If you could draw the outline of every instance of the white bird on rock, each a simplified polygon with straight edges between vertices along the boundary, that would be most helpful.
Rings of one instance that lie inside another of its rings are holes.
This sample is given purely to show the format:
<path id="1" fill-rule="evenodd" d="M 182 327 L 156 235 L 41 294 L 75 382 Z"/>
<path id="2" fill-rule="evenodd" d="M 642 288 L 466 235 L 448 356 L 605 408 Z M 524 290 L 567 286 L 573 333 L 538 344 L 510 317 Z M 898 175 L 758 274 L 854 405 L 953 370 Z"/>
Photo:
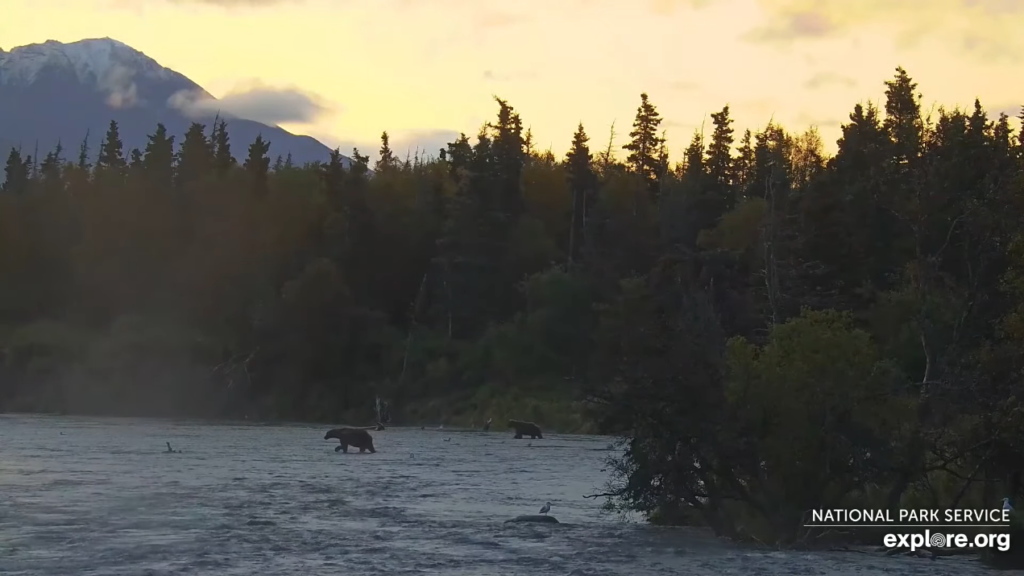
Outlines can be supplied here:
<path id="1" fill-rule="evenodd" d="M 546 514 L 550 511 L 551 507 L 551 503 L 550 502 L 546 502 L 546 503 L 540 510 L 540 514 Z"/>

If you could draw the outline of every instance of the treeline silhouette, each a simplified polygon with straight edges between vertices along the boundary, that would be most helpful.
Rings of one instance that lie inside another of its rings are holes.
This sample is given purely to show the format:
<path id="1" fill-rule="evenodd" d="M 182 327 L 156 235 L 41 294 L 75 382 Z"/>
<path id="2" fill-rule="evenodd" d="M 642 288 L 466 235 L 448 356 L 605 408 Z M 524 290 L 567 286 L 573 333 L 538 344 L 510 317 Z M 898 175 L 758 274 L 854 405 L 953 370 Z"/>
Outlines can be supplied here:
<path id="1" fill-rule="evenodd" d="M 375 166 L 355 149 L 350 166 L 337 151 L 328 163 L 294 166 L 260 137 L 236 163 L 225 121 L 193 126 L 179 145 L 159 126 L 144 150 L 123 151 L 113 122 L 92 165 L 88 139 L 70 163 L 59 148 L 38 159 L 11 150 L 0 205 L 0 337 L 3 347 L 2 400 L 8 410 L 309 419 L 371 418 L 374 396 L 388 399 L 395 423 L 516 417 L 567 430 L 593 426 L 628 438 L 611 490 L 612 502 L 667 522 L 700 522 L 723 534 L 793 542 L 815 535 L 801 526 L 807 508 L 853 505 L 994 506 L 1002 496 L 1018 496 L 1024 449 L 1024 412 L 1020 403 L 1024 356 L 1024 145 L 1004 114 L 990 120 L 980 105 L 923 116 L 914 81 L 900 68 L 886 86 L 885 110 L 858 104 L 843 127 L 835 157 L 826 158 L 816 130 L 794 135 L 775 124 L 736 135 L 727 106 L 713 115 L 711 135 L 695 134 L 679 162 L 671 164 L 658 112 L 645 93 L 624 146 L 612 136 L 594 149 L 581 124 L 564 159 L 536 150 L 517 112 L 499 98 L 497 118 L 472 139 L 463 135 L 433 157 L 398 158 L 384 136 Z"/>

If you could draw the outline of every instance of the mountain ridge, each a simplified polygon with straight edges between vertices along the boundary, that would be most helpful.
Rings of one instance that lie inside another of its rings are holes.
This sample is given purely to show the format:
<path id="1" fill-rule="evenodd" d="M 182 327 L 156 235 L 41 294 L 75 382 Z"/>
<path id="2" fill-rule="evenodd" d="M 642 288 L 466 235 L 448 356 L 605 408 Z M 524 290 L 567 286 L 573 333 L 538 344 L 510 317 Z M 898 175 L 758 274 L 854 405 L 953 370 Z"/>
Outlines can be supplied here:
<path id="1" fill-rule="evenodd" d="M 204 123 L 208 130 L 217 116 L 227 121 L 234 157 L 243 159 L 247 148 L 258 135 L 271 142 L 270 157 L 291 155 L 296 163 L 328 160 L 331 149 L 312 137 L 294 134 L 278 126 L 236 116 L 225 110 L 214 112 L 215 104 L 202 111 L 187 110 L 180 104 L 183 100 L 200 98 L 215 103 L 216 99 L 203 88 L 183 74 L 163 66 L 154 59 L 124 43 L 110 37 L 85 39 L 68 43 L 51 40 L 0 51 L 0 150 L 4 155 L 10 147 L 47 152 L 60 142 L 66 150 L 89 134 L 92 160 L 98 153 L 98 143 L 112 119 L 118 122 L 125 153 L 134 148 L 144 149 L 149 134 L 162 122 L 179 145 L 192 122 Z"/>

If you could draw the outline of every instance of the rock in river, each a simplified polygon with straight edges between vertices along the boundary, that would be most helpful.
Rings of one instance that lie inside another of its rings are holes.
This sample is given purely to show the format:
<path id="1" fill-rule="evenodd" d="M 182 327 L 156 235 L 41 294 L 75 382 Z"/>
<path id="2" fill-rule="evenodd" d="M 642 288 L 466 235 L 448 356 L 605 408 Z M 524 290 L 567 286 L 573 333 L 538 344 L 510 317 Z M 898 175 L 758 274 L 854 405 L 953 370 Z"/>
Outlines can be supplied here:
<path id="1" fill-rule="evenodd" d="M 537 523 L 545 523 L 556 524 L 560 522 L 555 517 L 547 515 L 523 515 L 505 521 L 507 523 L 511 522 L 520 523 L 524 522 Z"/>

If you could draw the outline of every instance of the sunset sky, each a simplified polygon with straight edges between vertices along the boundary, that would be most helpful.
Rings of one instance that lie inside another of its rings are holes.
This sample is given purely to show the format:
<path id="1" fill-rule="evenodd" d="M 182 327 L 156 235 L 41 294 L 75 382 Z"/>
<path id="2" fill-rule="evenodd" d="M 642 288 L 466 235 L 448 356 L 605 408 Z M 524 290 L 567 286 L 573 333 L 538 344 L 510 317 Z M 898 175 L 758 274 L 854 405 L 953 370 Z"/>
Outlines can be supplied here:
<path id="1" fill-rule="evenodd" d="M 355 144 L 374 157 L 380 132 L 388 129 L 399 151 L 416 144 L 433 152 L 461 130 L 473 135 L 497 111 L 491 95 L 508 99 L 532 129 L 537 145 L 563 154 L 577 123 L 583 121 L 596 147 L 605 144 L 613 119 L 622 145 L 643 90 L 664 116 L 674 159 L 707 116 L 730 103 L 738 129 L 762 127 L 772 116 L 794 132 L 817 124 L 830 150 L 839 134 L 839 125 L 858 101 L 880 100 L 896 65 L 903 65 L 919 84 L 926 105 L 970 105 L 977 96 L 993 115 L 1002 110 L 1016 117 L 1024 96 L 1024 0 L 448 0 L 3 0 L 0 39 L 2 49 L 51 39 L 65 41 L 111 36 L 185 75 L 220 97 L 262 85 L 300 92 L 322 108 L 310 122 L 282 123 L 290 131 L 312 135 L 347 152 Z"/>

